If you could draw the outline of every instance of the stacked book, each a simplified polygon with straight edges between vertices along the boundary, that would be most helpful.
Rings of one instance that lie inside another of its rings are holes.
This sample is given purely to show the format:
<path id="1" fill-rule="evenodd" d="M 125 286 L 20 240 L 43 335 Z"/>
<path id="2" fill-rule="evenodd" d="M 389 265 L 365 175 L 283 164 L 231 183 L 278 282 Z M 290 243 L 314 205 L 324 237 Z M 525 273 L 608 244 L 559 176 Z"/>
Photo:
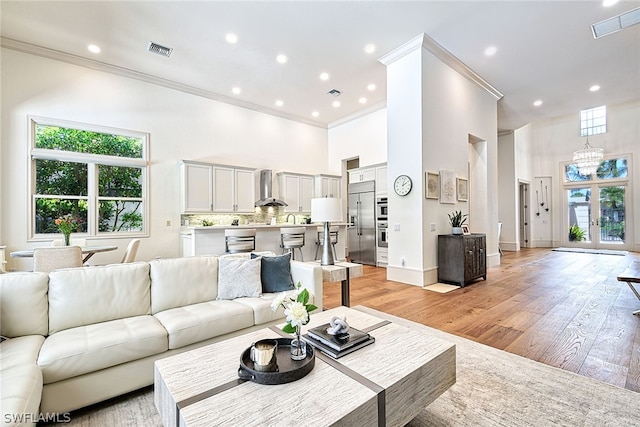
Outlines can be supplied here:
<path id="1" fill-rule="evenodd" d="M 303 335 L 304 340 L 315 348 L 336 359 L 375 342 L 375 338 L 366 333 L 352 327 L 349 328 L 348 332 L 344 334 L 334 335 L 329 334 L 327 330 L 331 325 L 328 323 L 308 330 L 307 334 Z"/>

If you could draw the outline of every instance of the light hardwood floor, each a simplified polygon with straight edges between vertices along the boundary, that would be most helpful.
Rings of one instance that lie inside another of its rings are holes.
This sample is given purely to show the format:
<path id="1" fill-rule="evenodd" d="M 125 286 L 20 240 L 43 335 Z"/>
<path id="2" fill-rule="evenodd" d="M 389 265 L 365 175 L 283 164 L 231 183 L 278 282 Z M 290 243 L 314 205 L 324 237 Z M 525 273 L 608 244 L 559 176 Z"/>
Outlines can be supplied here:
<path id="1" fill-rule="evenodd" d="M 505 252 L 500 266 L 488 269 L 486 281 L 480 280 L 447 294 L 440 294 L 417 287 L 386 280 L 386 269 L 364 266 L 364 276 L 351 280 L 351 306 L 362 305 L 411 320 L 478 342 L 640 393 L 640 316 L 632 316 L 632 311 L 640 309 L 640 303 L 625 282 L 618 282 L 616 278 L 632 260 L 640 260 L 640 253 L 631 252 L 625 256 L 585 254 L 552 251 L 548 249 L 525 249 L 518 252 Z M 323 305 L 328 309 L 340 305 L 340 284 L 325 283 Z"/>

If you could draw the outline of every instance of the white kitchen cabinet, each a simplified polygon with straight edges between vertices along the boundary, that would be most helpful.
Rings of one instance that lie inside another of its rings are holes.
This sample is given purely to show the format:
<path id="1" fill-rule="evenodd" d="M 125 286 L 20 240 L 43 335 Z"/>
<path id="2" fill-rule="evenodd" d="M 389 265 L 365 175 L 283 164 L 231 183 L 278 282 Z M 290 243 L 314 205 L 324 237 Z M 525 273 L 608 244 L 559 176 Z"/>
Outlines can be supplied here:
<path id="1" fill-rule="evenodd" d="M 376 180 L 375 178 L 376 186 L 375 188 L 377 196 L 387 196 L 387 166 L 385 165 L 376 167 Z"/>
<path id="2" fill-rule="evenodd" d="M 182 213 L 253 213 L 256 199 L 254 169 L 194 162 L 181 161 L 182 187 Z"/>
<path id="3" fill-rule="evenodd" d="M 315 176 L 315 188 L 314 197 L 318 198 L 327 197 L 336 198 L 340 198 L 341 190 L 341 176 L 327 175 L 320 174 Z"/>
<path id="4" fill-rule="evenodd" d="M 279 198 L 283 200 L 287 205 L 284 209 L 284 213 L 310 213 L 311 209 L 311 200 L 314 195 L 314 177 L 310 175 L 305 175 L 285 172 L 277 173 L 279 186 Z"/>
<path id="5" fill-rule="evenodd" d="M 181 162 L 181 211 L 184 213 L 196 213 L 211 212 L 212 208 L 213 185 L 212 177 L 213 169 L 211 165 L 196 163 Z"/>
<path id="6" fill-rule="evenodd" d="M 377 196 L 379 195 L 383 196 L 387 194 L 387 163 L 382 164 L 378 164 L 350 170 L 348 171 L 349 175 L 349 183 L 354 183 L 366 181 L 375 181 L 376 190 L 375 191 Z"/>
<path id="7" fill-rule="evenodd" d="M 251 213 L 255 212 L 255 203 L 257 199 L 255 188 L 255 177 L 254 170 L 250 169 L 235 169 L 234 173 L 235 175 L 235 184 L 234 189 L 236 205 L 236 212 L 247 212 Z"/>
<path id="8" fill-rule="evenodd" d="M 254 171 L 250 169 L 245 169 L 222 166 L 213 166 L 213 187 L 214 191 L 213 200 L 213 212 L 224 213 L 253 213 L 255 201 L 256 200 Z"/>
<path id="9" fill-rule="evenodd" d="M 375 167 L 369 167 L 365 168 L 354 169 L 349 171 L 349 179 L 350 183 L 362 182 L 367 181 L 375 181 L 376 176 L 376 172 Z"/>

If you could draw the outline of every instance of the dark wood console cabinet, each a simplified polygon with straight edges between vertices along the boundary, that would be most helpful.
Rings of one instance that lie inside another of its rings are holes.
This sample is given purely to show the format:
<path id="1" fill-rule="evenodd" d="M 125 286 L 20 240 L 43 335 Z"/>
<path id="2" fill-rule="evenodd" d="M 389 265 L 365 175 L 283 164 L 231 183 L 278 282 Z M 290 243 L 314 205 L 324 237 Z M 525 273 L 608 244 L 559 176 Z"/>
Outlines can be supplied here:
<path id="1" fill-rule="evenodd" d="M 467 235 L 438 235 L 438 282 L 458 284 L 463 287 L 469 282 L 473 280 L 481 277 L 486 281 L 486 234 L 473 234 Z"/>

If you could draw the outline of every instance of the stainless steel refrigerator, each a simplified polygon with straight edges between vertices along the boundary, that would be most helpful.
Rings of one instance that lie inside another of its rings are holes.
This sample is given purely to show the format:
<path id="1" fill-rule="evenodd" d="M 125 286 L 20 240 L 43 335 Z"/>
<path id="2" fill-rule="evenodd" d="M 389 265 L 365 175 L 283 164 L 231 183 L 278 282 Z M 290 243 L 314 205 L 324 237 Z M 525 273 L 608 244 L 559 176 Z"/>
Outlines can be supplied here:
<path id="1" fill-rule="evenodd" d="M 376 235 L 375 204 L 375 181 L 366 181 L 357 183 L 349 184 L 348 191 L 348 201 L 349 219 L 350 225 L 348 229 L 348 233 L 349 255 L 351 262 L 372 265 L 376 266 Z"/>

